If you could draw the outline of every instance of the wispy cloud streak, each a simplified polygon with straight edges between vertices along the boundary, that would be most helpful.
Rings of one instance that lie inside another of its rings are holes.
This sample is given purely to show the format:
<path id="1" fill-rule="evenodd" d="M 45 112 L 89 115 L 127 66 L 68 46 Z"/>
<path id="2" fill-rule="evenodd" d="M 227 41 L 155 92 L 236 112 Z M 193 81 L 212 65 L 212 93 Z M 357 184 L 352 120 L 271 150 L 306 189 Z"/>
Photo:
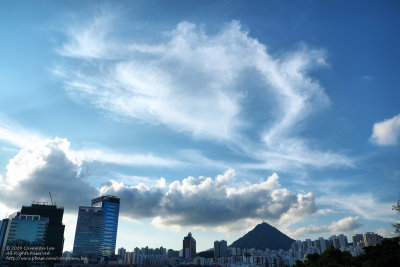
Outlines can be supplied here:
<path id="1" fill-rule="evenodd" d="M 330 225 L 304 227 L 297 229 L 294 233 L 290 234 L 295 237 L 307 237 L 313 234 L 317 234 L 330 233 L 337 234 L 342 233 L 351 232 L 360 228 L 363 225 L 359 222 L 359 218 L 358 216 L 354 217 L 349 216 L 340 220 L 332 222 Z"/>
<path id="2" fill-rule="evenodd" d="M 155 125 L 160 124 L 165 125 L 181 133 L 188 133 L 196 138 L 216 140 L 235 147 L 260 163 L 246 166 L 251 168 L 286 169 L 301 167 L 351 167 L 355 165 L 352 159 L 339 153 L 318 150 L 311 145 L 312 141 L 302 138 L 300 129 L 305 126 L 308 116 L 321 108 L 328 106 L 330 102 L 321 85 L 309 76 L 308 72 L 315 68 L 327 65 L 324 50 L 309 49 L 304 44 L 297 50 L 278 56 L 270 54 L 265 46 L 243 29 L 237 20 L 227 24 L 217 33 L 210 35 L 203 28 L 188 22 L 181 22 L 174 29 L 163 34 L 163 40 L 157 43 L 148 43 L 121 37 L 112 32 L 113 25 L 119 22 L 117 16 L 107 13 L 94 16 L 92 22 L 82 25 L 71 25 L 66 32 L 68 39 L 58 50 L 61 56 L 80 60 L 82 67 L 77 69 L 66 64 L 57 66 L 55 73 L 64 82 L 66 90 L 75 99 L 89 103 L 99 109 L 105 110 L 114 116 L 137 120 Z M 253 88 L 247 76 L 251 72 L 260 83 L 263 91 L 262 98 Z M 246 102 L 249 95 L 264 103 L 265 108 L 255 111 Z M 261 112 L 268 123 L 260 125 L 250 117 L 253 112 Z M 249 128 L 262 133 L 258 140 L 248 138 L 245 133 Z"/>

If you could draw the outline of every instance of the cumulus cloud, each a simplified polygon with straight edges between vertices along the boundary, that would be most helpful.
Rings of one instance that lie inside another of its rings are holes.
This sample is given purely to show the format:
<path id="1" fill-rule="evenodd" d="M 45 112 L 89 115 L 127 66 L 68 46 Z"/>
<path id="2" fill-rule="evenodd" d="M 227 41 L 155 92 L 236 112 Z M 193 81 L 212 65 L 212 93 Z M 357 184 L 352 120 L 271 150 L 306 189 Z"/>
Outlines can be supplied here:
<path id="1" fill-rule="evenodd" d="M 300 237 L 308 236 L 313 234 L 332 233 L 336 234 L 339 233 L 351 232 L 351 231 L 359 229 L 362 225 L 359 221 L 359 216 L 353 217 L 350 216 L 337 221 L 333 221 L 330 225 L 328 225 L 305 227 L 297 229 L 293 234 L 293 236 Z"/>
<path id="2" fill-rule="evenodd" d="M 135 185 L 127 185 L 121 182 L 111 180 L 98 189 L 86 182 L 81 170 L 83 162 L 71 151 L 69 142 L 65 139 L 57 138 L 51 140 L 47 139 L 29 148 L 24 148 L 8 162 L 6 175 L 0 177 L 0 202 L 6 204 L 9 208 L 20 209 L 21 205 L 29 205 L 31 201 L 49 201 L 48 192 L 52 192 L 53 198 L 58 205 L 64 206 L 67 212 L 76 213 L 79 205 L 89 205 L 91 199 L 99 195 L 109 194 L 116 195 L 121 198 L 121 215 L 136 220 L 147 218 L 152 218 L 154 224 L 169 226 L 191 226 L 204 227 L 219 226 L 221 231 L 230 227 L 234 223 L 240 221 L 263 219 L 273 222 L 294 222 L 316 211 L 315 200 L 311 193 L 296 195 L 280 185 L 278 176 L 275 172 L 267 179 L 261 182 L 239 187 L 234 187 L 236 176 L 235 171 L 230 169 L 214 178 L 198 177 L 189 176 L 181 181 L 177 180 L 167 183 L 164 178 L 160 178 L 158 182 L 154 182 L 149 185 L 142 183 Z"/>
<path id="3" fill-rule="evenodd" d="M 163 33 L 158 44 L 119 36 L 114 30 L 113 25 L 120 23 L 118 16 L 103 12 L 88 23 L 70 25 L 65 32 L 68 38 L 58 51 L 62 57 L 77 59 L 82 63 L 77 70 L 77 65 L 59 64 L 53 73 L 62 80 L 70 96 L 80 102 L 89 103 L 96 108 L 107 111 L 114 117 L 136 120 L 148 123 L 165 125 L 179 132 L 188 133 L 195 137 L 228 142 L 262 163 L 249 166 L 253 168 L 286 169 L 288 165 L 299 167 L 306 165 L 315 167 L 338 166 L 353 166 L 352 160 L 338 153 L 310 148 L 309 142 L 299 137 L 298 126 L 303 123 L 310 114 L 323 107 L 329 105 L 329 99 L 318 82 L 308 75 L 309 71 L 317 67 L 327 65 L 324 50 L 310 49 L 304 44 L 296 50 L 275 56 L 270 53 L 264 44 L 249 36 L 238 21 L 232 21 L 213 34 L 208 34 L 203 27 L 187 22 L 180 22 L 174 29 Z M 259 100 L 257 114 L 263 114 L 264 125 L 252 120 L 254 99 Z M 245 132 L 250 129 L 262 133 L 259 140 L 246 138 Z"/>
<path id="4" fill-rule="evenodd" d="M 13 158 L 8 162 L 6 175 L 0 181 L 0 189 L 2 193 L 0 196 L 0 201 L 16 209 L 20 209 L 22 205 L 30 205 L 32 201 L 42 201 L 49 202 L 49 192 L 53 192 L 53 197 L 56 202 L 61 205 L 67 210 L 76 212 L 79 204 L 89 203 L 90 198 L 97 195 L 97 190 L 88 184 L 81 176 L 81 170 L 82 162 L 72 156 L 69 150 L 70 143 L 65 139 L 56 138 L 52 140 L 48 139 L 41 142 L 30 148 L 24 148 Z"/>
<path id="5" fill-rule="evenodd" d="M 164 194 L 158 186 L 150 187 L 144 184 L 140 184 L 136 186 L 127 186 L 122 183 L 119 183 L 111 179 L 108 184 L 100 188 L 100 193 L 103 195 L 109 195 L 109 194 L 118 196 L 121 200 L 121 214 L 124 216 L 129 217 L 135 220 L 145 218 L 149 218 L 153 217 L 157 215 L 160 209 L 160 204 Z"/>
<path id="6" fill-rule="evenodd" d="M 385 120 L 381 122 L 374 123 L 372 135 L 370 139 L 370 141 L 378 145 L 396 145 L 400 136 L 400 114 L 398 115 L 393 117 L 393 118 Z"/>
<path id="7" fill-rule="evenodd" d="M 264 219 L 276 222 L 290 216 L 294 220 L 301 218 L 315 212 L 316 208 L 313 194 L 294 194 L 285 188 L 282 188 L 278 181 L 278 175 L 275 173 L 262 182 L 238 188 L 230 186 L 235 178 L 234 170 L 228 170 L 222 175 L 218 175 L 215 179 L 202 177 L 188 177 L 180 181 L 176 180 L 170 183 L 166 192 L 157 187 L 150 188 L 144 185 L 129 186 L 113 181 L 101 188 L 101 192 L 105 194 L 113 194 L 121 196 L 121 202 L 125 199 L 125 204 L 121 206 L 121 210 L 125 216 L 130 216 L 135 219 L 147 217 L 153 217 L 153 223 L 157 225 L 172 226 L 197 226 L 202 227 L 227 225 L 228 229 L 230 223 L 248 219 Z"/>

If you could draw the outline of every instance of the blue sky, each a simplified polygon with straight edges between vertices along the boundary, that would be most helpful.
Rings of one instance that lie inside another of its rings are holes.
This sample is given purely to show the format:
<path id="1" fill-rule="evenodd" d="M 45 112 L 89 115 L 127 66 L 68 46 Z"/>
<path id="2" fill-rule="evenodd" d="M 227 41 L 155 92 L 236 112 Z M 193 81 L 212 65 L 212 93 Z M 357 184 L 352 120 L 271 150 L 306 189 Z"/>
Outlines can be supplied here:
<path id="1" fill-rule="evenodd" d="M 200 251 L 212 247 L 213 241 L 223 239 L 230 243 L 264 220 L 295 239 L 374 231 L 388 237 L 393 235 L 391 224 L 400 219 L 390 208 L 400 197 L 400 91 L 398 85 L 400 38 L 396 31 L 400 26 L 398 1 L 378 1 L 366 3 L 359 1 L 169 1 L 5 1 L 0 8 L 0 183 L 0 213 L 5 216 L 34 200 L 47 202 L 49 190 L 57 203 L 65 207 L 65 250 L 72 250 L 78 205 L 88 205 L 97 194 L 113 194 L 122 198 L 117 244 L 131 250 L 137 246 L 181 248 L 182 238 L 191 230 Z"/>

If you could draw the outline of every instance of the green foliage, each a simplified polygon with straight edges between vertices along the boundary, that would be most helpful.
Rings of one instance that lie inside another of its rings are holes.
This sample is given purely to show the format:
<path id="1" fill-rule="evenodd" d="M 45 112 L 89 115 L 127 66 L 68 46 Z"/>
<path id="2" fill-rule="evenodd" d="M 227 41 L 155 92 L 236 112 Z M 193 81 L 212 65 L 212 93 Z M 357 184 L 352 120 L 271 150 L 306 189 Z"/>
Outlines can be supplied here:
<path id="1" fill-rule="evenodd" d="M 206 250 L 208 251 L 205 251 L 197 253 L 196 252 L 196 256 L 207 258 L 214 258 L 214 251 L 212 250 Z"/>
<path id="2" fill-rule="evenodd" d="M 296 267 L 300 266 L 303 267 L 331 267 L 348 266 L 350 267 L 355 266 L 355 260 L 351 255 L 349 252 L 342 252 L 339 250 L 331 247 L 322 254 L 321 255 L 315 254 L 309 254 L 307 257 L 307 261 L 304 262 L 299 265 L 299 263 L 296 264 Z"/>
<path id="3" fill-rule="evenodd" d="M 400 251 L 399 238 L 389 239 L 384 241 L 379 245 L 375 247 L 369 247 L 365 248 L 365 254 L 361 255 L 357 258 L 359 265 L 357 266 L 368 267 L 372 266 L 377 267 L 396 266 L 400 266 Z"/>
<path id="4" fill-rule="evenodd" d="M 320 255 L 316 254 L 311 254 L 307 256 L 307 260 L 305 262 L 297 261 L 295 267 L 389 267 L 400 266 L 400 247 L 398 238 L 384 240 L 381 244 L 374 247 L 369 247 L 365 248 L 365 253 L 357 257 L 352 257 L 350 253 L 346 251 L 344 252 L 334 248 L 330 248 Z"/>

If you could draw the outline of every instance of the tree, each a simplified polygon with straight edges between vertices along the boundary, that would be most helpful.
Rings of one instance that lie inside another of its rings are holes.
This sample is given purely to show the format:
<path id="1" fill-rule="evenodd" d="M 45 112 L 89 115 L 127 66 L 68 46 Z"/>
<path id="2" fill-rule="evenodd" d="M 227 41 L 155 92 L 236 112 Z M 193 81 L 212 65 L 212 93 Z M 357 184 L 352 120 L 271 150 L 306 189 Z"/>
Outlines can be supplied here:
<path id="1" fill-rule="evenodd" d="M 400 215 L 400 198 L 397 203 L 397 204 L 392 206 L 392 210 L 396 210 L 399 215 Z M 400 223 L 396 223 L 392 225 L 394 226 L 395 229 L 395 232 L 400 234 Z"/>
<path id="2" fill-rule="evenodd" d="M 355 258 L 352 257 L 348 251 L 343 252 L 330 246 L 325 252 L 320 255 L 316 254 L 308 254 L 307 259 L 304 263 L 300 261 L 297 261 L 295 267 L 348 267 L 355 266 Z"/>

